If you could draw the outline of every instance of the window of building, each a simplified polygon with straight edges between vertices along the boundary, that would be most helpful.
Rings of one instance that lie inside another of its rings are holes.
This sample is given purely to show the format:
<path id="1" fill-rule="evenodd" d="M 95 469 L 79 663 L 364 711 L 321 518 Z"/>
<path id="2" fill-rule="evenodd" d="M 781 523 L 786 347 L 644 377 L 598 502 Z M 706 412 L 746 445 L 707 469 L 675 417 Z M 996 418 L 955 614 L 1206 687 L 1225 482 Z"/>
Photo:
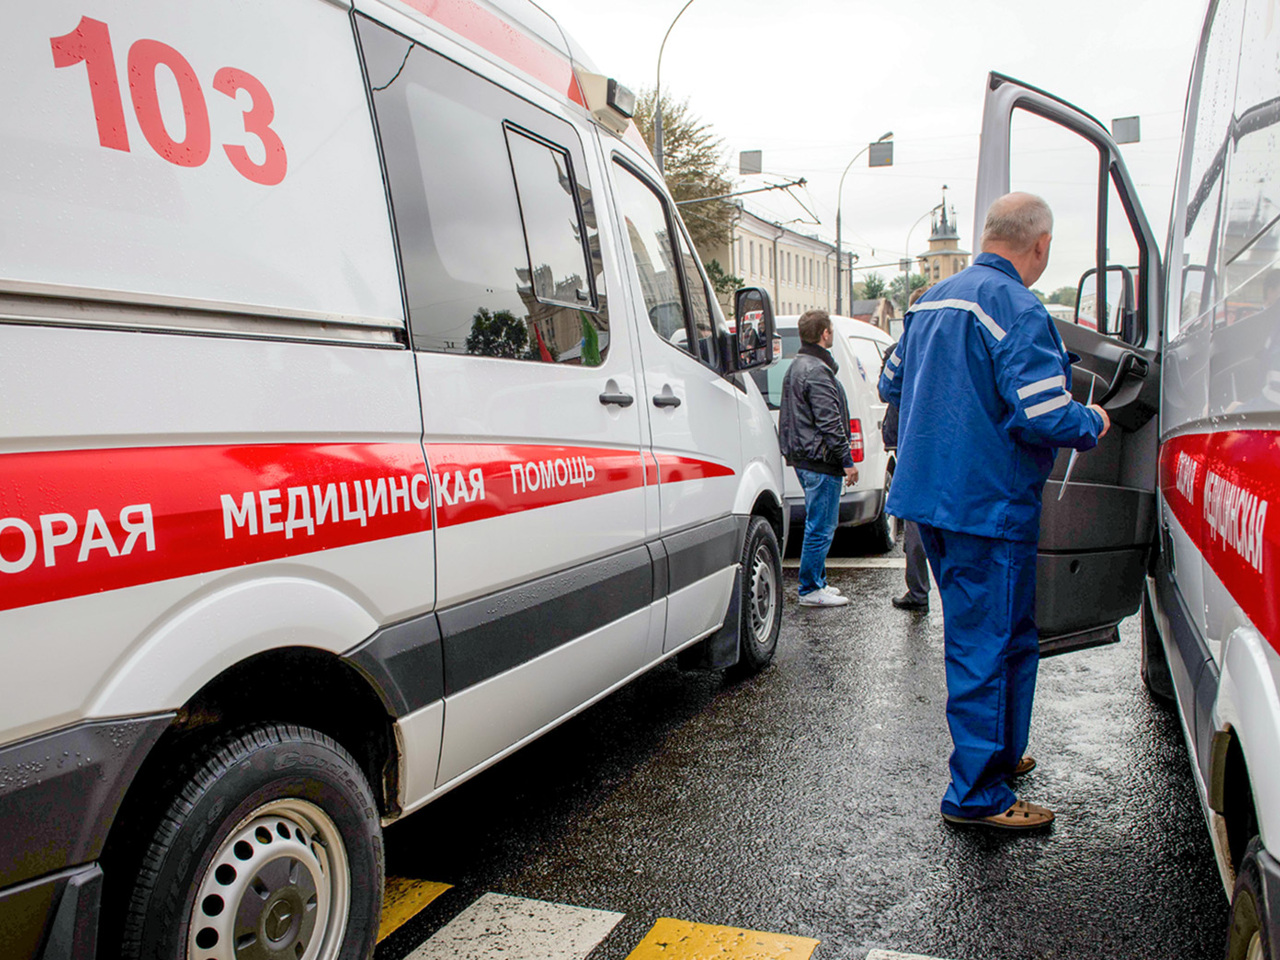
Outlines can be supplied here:
<path id="1" fill-rule="evenodd" d="M 749 249 L 749 253 L 750 275 L 756 275 L 756 250 L 753 242 L 748 244 Z"/>
<path id="2" fill-rule="evenodd" d="M 418 350 L 533 361 L 599 365 L 608 352 L 609 330 L 596 225 L 582 146 L 572 126 L 414 42 L 362 17 L 357 19 L 386 166 L 406 289 L 412 345 Z"/>

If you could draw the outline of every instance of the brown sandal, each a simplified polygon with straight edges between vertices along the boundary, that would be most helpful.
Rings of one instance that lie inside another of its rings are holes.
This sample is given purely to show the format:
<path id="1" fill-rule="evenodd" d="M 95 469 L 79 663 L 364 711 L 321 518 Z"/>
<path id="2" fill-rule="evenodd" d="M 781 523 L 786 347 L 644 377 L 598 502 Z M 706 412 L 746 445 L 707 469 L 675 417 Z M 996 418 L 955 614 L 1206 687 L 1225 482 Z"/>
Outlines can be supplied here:
<path id="1" fill-rule="evenodd" d="M 984 817 L 965 817 L 943 814 L 945 820 L 953 824 L 990 827 L 1018 831 L 1028 831 L 1046 827 L 1054 821 L 1054 813 L 1047 808 L 1027 801 L 1017 800 L 1011 807 L 1001 813 Z"/>
<path id="2" fill-rule="evenodd" d="M 1011 776 L 1022 776 L 1032 771 L 1037 765 L 1036 760 L 1030 756 L 1023 756 L 1013 769 Z"/>

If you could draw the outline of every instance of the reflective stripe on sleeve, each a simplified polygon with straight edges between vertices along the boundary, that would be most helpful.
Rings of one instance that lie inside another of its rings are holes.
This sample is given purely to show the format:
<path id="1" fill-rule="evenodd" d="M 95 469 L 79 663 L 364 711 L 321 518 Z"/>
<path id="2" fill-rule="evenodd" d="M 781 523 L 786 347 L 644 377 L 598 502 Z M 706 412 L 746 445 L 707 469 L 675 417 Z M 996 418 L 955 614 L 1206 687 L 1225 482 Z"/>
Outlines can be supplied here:
<path id="1" fill-rule="evenodd" d="M 1055 388 L 1065 388 L 1065 375 L 1057 375 L 1023 386 L 1017 390 L 1017 398 L 1025 399 L 1036 394 Z"/>
<path id="2" fill-rule="evenodd" d="M 955 309 L 967 311 L 973 314 L 977 319 L 998 342 L 1006 336 L 1005 332 L 977 303 L 958 299 L 947 299 L 915 304 L 913 311 L 948 309 Z"/>
<path id="3" fill-rule="evenodd" d="M 1025 408 L 1024 412 L 1029 420 L 1043 414 L 1047 413 L 1065 406 L 1071 402 L 1071 396 L 1064 391 L 1062 394 L 1040 403 Z"/>
<path id="4" fill-rule="evenodd" d="M 895 377 L 896 375 L 895 371 L 888 366 L 886 366 L 884 370 L 884 376 L 888 378 L 891 382 Z"/>
<path id="5" fill-rule="evenodd" d="M 901 364 L 901 358 L 896 350 L 889 356 L 888 364 L 895 367 Z"/>

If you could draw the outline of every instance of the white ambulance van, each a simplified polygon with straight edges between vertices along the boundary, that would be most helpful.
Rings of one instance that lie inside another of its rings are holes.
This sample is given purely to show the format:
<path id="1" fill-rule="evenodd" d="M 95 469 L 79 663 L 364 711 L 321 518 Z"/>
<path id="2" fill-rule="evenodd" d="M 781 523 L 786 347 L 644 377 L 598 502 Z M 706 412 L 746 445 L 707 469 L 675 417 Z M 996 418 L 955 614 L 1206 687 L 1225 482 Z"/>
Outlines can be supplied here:
<path id="1" fill-rule="evenodd" d="M 1072 388 L 1077 400 L 1087 400 L 1092 383 L 1114 426 L 1095 450 L 1079 457 L 1068 480 L 1065 451 L 1045 492 L 1038 574 L 1037 616 L 1044 650 L 1059 651 L 1114 639 L 1118 620 L 1142 610 L 1142 676 L 1154 695 L 1176 703 L 1225 890 L 1232 900 L 1228 958 L 1280 959 L 1280 511 L 1269 504 L 1280 496 L 1280 37 L 1271 0 L 1219 0 L 1210 3 L 1191 76 L 1168 238 L 1163 261 L 1115 141 L 1098 120 L 1046 92 L 992 73 L 986 94 L 976 211 L 1012 188 L 1042 193 L 1056 212 L 1053 262 L 1082 249 L 1076 303 L 1092 305 L 1092 313 L 1055 321 L 1068 349 L 1082 356 Z M 1058 158 L 1046 184 L 1034 178 L 1036 152 Z M 1080 159 L 1075 175 L 1060 165 L 1069 154 Z M 1083 195 L 1067 196 L 1067 182 L 1081 183 Z M 1086 237 L 1068 235 L 1083 224 Z"/>
<path id="2" fill-rule="evenodd" d="M 668 657 L 755 670 L 771 660 L 781 621 L 782 466 L 771 416 L 746 370 L 768 362 L 766 351 L 731 337 L 677 213 L 630 118 L 631 94 L 603 76 L 536 4 L 511 0 L 276 0 L 269 3 L 49 1 L 9 9 L 0 36 L 0 629 L 0 958 L 367 958 L 377 933 L 383 874 L 381 830 Z M 762 311 L 771 337 L 772 312 L 763 290 L 739 291 L 737 311 Z"/>

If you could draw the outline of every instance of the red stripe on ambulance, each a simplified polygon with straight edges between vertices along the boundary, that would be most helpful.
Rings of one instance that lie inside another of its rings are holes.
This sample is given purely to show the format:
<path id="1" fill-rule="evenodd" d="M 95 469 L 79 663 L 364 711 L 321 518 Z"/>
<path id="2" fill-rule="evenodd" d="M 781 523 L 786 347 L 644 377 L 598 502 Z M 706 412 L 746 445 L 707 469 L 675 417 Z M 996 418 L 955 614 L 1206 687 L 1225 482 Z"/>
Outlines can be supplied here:
<path id="1" fill-rule="evenodd" d="M 560 93 L 581 106 L 587 105 L 571 63 L 567 58 L 471 0 L 406 0 L 409 6 Z"/>
<path id="2" fill-rule="evenodd" d="M 1192 434 L 1172 438 L 1160 448 L 1160 484 L 1165 501 L 1221 581 L 1273 647 L 1280 651 L 1280 593 L 1274 589 L 1276 563 L 1280 558 L 1280 530 L 1269 504 L 1280 498 L 1280 433 L 1269 431 L 1227 431 L 1210 434 Z"/>
<path id="3" fill-rule="evenodd" d="M 642 487 L 644 483 L 644 462 L 638 450 L 535 445 L 428 444 L 427 449 L 437 485 L 437 524 L 444 527 Z"/>
<path id="4" fill-rule="evenodd" d="M 431 530 L 433 495 L 438 526 L 446 527 L 643 487 L 657 482 L 672 483 L 735 475 L 732 468 L 695 458 L 622 449 L 543 445 L 429 444 L 430 469 L 418 444 L 277 444 L 114 449 L 6 454 L 0 458 L 0 610 L 224 569 Z"/>
<path id="5" fill-rule="evenodd" d="M 666 483 L 734 476 L 735 472 L 731 467 L 713 462 L 671 454 L 659 453 L 655 455 L 660 473 L 661 482 Z"/>
<path id="6" fill-rule="evenodd" d="M 5 454 L 0 482 L 0 610 L 430 530 L 431 485 L 419 444 L 281 444 L 275 445 L 138 448 Z"/>

